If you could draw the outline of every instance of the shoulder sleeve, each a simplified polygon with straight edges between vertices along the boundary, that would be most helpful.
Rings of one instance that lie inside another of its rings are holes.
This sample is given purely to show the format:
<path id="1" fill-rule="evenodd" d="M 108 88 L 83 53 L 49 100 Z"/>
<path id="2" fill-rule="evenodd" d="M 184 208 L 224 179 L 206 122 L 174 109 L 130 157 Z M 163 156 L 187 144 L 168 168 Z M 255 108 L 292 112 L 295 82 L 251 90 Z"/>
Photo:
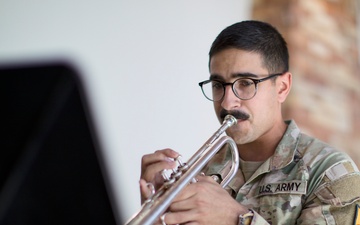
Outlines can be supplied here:
<path id="1" fill-rule="evenodd" d="M 357 170 L 357 168 L 354 168 L 350 162 L 343 162 L 335 165 L 326 171 L 323 180 L 323 184 L 313 193 L 323 202 L 335 206 L 341 207 L 349 204 L 360 199 L 360 174 Z"/>
<path id="2" fill-rule="evenodd" d="M 299 224 L 305 224 L 313 219 L 312 223 L 315 221 L 323 220 L 328 224 L 353 224 L 358 210 L 357 204 L 360 204 L 360 174 L 355 164 L 351 161 L 344 161 L 336 164 L 326 170 L 323 177 L 320 185 L 314 190 L 313 197 L 307 204 L 303 210 L 299 220 Z"/>

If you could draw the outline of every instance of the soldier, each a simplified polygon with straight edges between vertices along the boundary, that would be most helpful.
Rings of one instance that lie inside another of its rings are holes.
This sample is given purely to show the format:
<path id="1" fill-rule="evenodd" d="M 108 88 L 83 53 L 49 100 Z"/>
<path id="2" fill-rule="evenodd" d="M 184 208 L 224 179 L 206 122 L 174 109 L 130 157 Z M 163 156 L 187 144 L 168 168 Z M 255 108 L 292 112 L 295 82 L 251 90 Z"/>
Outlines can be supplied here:
<path id="1" fill-rule="evenodd" d="M 227 224 L 231 225 L 246 224 L 355 224 L 360 200 L 360 174 L 354 162 L 345 154 L 320 141 L 301 132 L 293 120 L 284 121 L 281 111 L 282 104 L 286 99 L 292 86 L 292 75 L 289 71 L 289 57 L 286 42 L 278 31 L 269 24 L 258 21 L 244 21 L 225 28 L 217 37 L 211 47 L 209 55 L 209 65 L 210 75 L 209 79 L 199 83 L 205 97 L 213 102 L 217 118 L 221 122 L 228 113 L 238 118 L 237 124 L 229 128 L 226 132 L 236 142 L 240 158 L 240 167 L 236 176 L 225 190 L 209 176 L 197 176 L 198 182 L 188 185 L 171 204 L 169 211 L 162 219 L 162 224 Z M 161 170 L 174 168 L 177 164 L 171 159 L 177 157 L 178 153 L 171 149 L 163 149 L 151 154 L 143 156 L 140 185 L 142 200 L 149 196 L 148 182 L 157 187 L 163 182 L 157 177 Z M 206 175 L 218 175 L 221 180 L 227 173 L 231 156 L 225 151 L 220 151 L 205 170 Z"/>

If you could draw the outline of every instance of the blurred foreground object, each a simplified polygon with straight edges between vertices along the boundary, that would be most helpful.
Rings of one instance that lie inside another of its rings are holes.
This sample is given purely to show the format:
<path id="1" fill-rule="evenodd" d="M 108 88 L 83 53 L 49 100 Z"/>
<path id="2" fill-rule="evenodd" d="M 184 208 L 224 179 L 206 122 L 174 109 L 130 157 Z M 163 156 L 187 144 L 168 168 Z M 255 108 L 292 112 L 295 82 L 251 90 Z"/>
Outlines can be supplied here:
<path id="1" fill-rule="evenodd" d="M 69 64 L 63 63 L 4 65 L 0 66 L 1 104 L 1 127 L 0 184 L 0 224 L 25 225 L 35 225 L 107 224 L 111 225 L 120 220 L 112 196 L 94 127 L 79 74 Z"/>

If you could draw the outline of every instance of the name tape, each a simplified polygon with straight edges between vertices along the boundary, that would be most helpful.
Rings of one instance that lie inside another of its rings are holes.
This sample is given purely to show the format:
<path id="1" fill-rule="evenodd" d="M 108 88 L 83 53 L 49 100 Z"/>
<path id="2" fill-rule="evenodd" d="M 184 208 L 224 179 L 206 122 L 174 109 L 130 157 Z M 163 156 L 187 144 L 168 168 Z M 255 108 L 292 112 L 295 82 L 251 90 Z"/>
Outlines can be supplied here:
<path id="1" fill-rule="evenodd" d="M 259 186 L 257 191 L 257 195 L 259 196 L 273 194 L 285 193 L 300 194 L 305 194 L 306 192 L 307 181 L 289 181 L 287 182 L 281 182 L 266 184 Z"/>

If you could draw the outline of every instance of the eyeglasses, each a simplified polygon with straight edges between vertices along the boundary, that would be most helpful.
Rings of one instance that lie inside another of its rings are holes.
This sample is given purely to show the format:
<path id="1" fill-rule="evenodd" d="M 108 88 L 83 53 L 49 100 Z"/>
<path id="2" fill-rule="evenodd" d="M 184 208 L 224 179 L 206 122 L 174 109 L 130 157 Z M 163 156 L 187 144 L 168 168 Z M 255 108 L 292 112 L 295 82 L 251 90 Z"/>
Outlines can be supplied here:
<path id="1" fill-rule="evenodd" d="M 204 95 L 208 100 L 213 101 L 220 101 L 224 99 L 225 93 L 225 89 L 227 85 L 231 85 L 232 89 L 234 93 L 239 99 L 244 100 L 248 100 L 254 97 L 257 93 L 258 83 L 265 81 L 272 78 L 284 74 L 282 73 L 278 73 L 276 74 L 272 74 L 264 78 L 260 79 L 244 78 L 240 78 L 231 83 L 228 83 L 216 80 L 208 80 L 200 82 L 199 85 Z"/>

